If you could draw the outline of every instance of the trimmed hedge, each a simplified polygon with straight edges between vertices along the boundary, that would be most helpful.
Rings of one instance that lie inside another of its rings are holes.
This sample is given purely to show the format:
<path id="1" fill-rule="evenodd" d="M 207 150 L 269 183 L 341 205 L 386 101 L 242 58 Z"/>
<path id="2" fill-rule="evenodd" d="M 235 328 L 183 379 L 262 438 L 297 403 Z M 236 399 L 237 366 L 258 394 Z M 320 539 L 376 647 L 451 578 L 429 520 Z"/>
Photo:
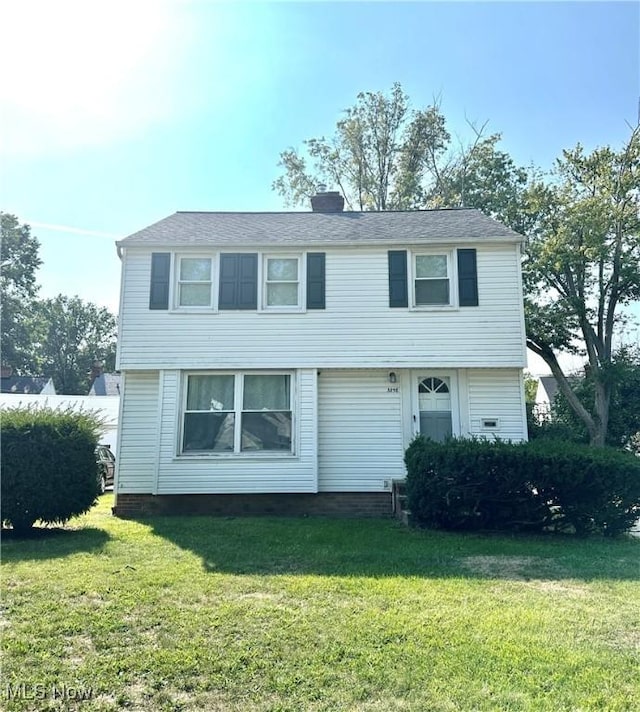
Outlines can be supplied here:
<path id="1" fill-rule="evenodd" d="M 406 488 L 408 504 L 415 522 L 421 526 L 457 530 L 492 530 L 537 532 L 550 531 L 615 535 L 628 530 L 640 516 L 640 459 L 631 454 L 608 448 L 595 448 L 564 441 L 539 440 L 528 443 L 514 443 L 473 439 L 453 439 L 440 444 L 418 436 L 404 454 L 407 471 Z"/>
<path id="2" fill-rule="evenodd" d="M 102 420 L 92 412 L 74 412 L 70 409 L 62 410 L 28 408 L 9 409 L 2 412 L 1 462 L 2 466 L 1 497 L 1 515 L 3 525 L 11 525 L 16 531 L 27 532 L 38 519 L 49 524 L 65 524 L 71 517 L 87 512 L 95 503 L 99 492 L 98 473 L 95 452 Z"/>

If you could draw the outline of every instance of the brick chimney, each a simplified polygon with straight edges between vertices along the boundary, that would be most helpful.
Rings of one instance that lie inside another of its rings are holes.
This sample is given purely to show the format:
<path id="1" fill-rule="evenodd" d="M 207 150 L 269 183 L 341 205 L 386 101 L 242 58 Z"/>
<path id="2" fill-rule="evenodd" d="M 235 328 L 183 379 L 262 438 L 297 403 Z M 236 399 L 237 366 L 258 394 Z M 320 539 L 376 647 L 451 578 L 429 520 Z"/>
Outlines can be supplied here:
<path id="1" fill-rule="evenodd" d="M 103 374 L 103 363 L 99 360 L 94 360 L 92 365 L 89 378 L 90 382 L 90 387 L 92 386 L 96 378 Z"/>
<path id="2" fill-rule="evenodd" d="M 327 191 L 325 185 L 319 185 L 316 195 L 311 197 L 312 212 L 332 213 L 343 212 L 345 200 L 338 191 Z"/>

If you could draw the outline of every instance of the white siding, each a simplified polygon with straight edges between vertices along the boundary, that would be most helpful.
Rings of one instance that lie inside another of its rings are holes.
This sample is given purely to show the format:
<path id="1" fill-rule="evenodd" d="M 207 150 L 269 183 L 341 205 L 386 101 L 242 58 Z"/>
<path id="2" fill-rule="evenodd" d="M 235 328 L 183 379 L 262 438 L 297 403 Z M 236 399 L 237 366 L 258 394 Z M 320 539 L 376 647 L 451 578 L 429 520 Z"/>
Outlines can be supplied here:
<path id="1" fill-rule="evenodd" d="M 373 370 L 357 371 L 339 371 L 323 370 L 319 376 L 318 403 L 319 422 L 318 431 L 319 491 L 349 491 L 360 492 L 384 490 L 384 481 L 404 477 L 405 471 L 403 461 L 404 450 L 402 405 L 400 389 L 396 392 L 389 392 L 388 371 Z"/>
<path id="2" fill-rule="evenodd" d="M 125 252 L 123 278 L 125 292 L 120 319 L 119 363 L 122 369 L 295 368 L 337 367 L 342 368 L 391 367 L 424 368 L 523 367 L 526 363 L 519 278 L 519 254 L 517 245 L 477 245 L 477 254 L 480 306 L 456 309 L 432 310 L 393 309 L 388 304 L 387 248 L 333 248 L 326 251 L 326 309 L 299 313 L 264 313 L 249 311 L 230 311 L 199 313 L 149 310 L 150 251 L 130 248 Z"/>
<path id="3" fill-rule="evenodd" d="M 519 369 L 485 369 L 483 370 L 468 370 L 468 386 L 470 431 L 472 435 L 492 438 L 492 432 L 501 439 L 518 441 L 527 439 L 527 432 L 522 373 Z M 482 427 L 482 420 L 488 418 L 497 418 L 500 426 L 493 432 Z"/>
<path id="4" fill-rule="evenodd" d="M 153 488 L 158 437 L 157 430 L 158 396 L 158 386 L 159 380 L 157 372 L 127 372 L 123 377 L 123 387 L 118 445 L 118 461 L 116 485 L 116 491 L 126 493 L 151 493 Z"/>
<path id="5" fill-rule="evenodd" d="M 288 492 L 317 492 L 316 451 L 316 370 L 305 370 L 297 372 L 294 416 L 296 433 L 295 454 L 283 457 L 266 455 L 179 456 L 179 444 L 181 397 L 181 371 L 165 371 L 161 380 L 163 387 L 160 421 L 159 467 L 156 494 L 249 493 Z"/>

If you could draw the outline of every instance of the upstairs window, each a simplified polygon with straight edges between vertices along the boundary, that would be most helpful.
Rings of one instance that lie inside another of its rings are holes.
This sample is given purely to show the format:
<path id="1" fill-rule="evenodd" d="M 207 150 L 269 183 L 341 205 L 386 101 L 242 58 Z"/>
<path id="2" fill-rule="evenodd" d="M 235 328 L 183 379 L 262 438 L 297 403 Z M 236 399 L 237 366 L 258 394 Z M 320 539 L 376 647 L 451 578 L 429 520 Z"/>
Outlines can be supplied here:
<path id="1" fill-rule="evenodd" d="M 179 307 L 212 307 L 212 258 L 188 257 L 181 257 L 179 261 L 179 267 L 177 291 L 177 302 Z"/>
<path id="2" fill-rule="evenodd" d="M 447 305 L 451 304 L 450 275 L 449 258 L 448 254 L 419 254 L 415 256 L 414 271 L 414 290 L 415 306 Z"/>
<path id="3" fill-rule="evenodd" d="M 270 309 L 299 307 L 300 303 L 300 278 L 299 259 L 295 257 L 266 257 L 264 268 L 265 279 L 264 294 L 264 308 Z"/>

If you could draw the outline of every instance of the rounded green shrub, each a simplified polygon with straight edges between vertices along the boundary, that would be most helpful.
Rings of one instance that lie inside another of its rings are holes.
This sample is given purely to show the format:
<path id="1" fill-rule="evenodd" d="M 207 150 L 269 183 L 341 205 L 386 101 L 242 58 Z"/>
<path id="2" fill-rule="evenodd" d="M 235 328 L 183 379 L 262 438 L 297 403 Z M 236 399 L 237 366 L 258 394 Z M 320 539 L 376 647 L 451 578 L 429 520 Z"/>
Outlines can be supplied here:
<path id="1" fill-rule="evenodd" d="M 640 458 L 611 448 L 594 448 L 567 441 L 539 440 L 528 443 L 514 443 L 473 439 L 451 439 L 443 444 L 420 438 L 414 440 L 404 455 L 407 468 L 406 492 L 413 519 L 421 526 L 456 530 L 561 531 L 583 534 L 594 532 L 615 535 L 628 530 L 640 516 Z"/>
<path id="2" fill-rule="evenodd" d="M 93 412 L 74 412 L 70 409 L 58 410 L 47 408 L 16 408 L 2 411 L 1 464 L 1 515 L 3 525 L 10 525 L 18 532 L 28 531 L 38 519 L 46 524 L 65 524 L 71 517 L 87 512 L 95 502 L 99 493 L 98 476 L 95 449 L 99 436 L 101 421 Z"/>

